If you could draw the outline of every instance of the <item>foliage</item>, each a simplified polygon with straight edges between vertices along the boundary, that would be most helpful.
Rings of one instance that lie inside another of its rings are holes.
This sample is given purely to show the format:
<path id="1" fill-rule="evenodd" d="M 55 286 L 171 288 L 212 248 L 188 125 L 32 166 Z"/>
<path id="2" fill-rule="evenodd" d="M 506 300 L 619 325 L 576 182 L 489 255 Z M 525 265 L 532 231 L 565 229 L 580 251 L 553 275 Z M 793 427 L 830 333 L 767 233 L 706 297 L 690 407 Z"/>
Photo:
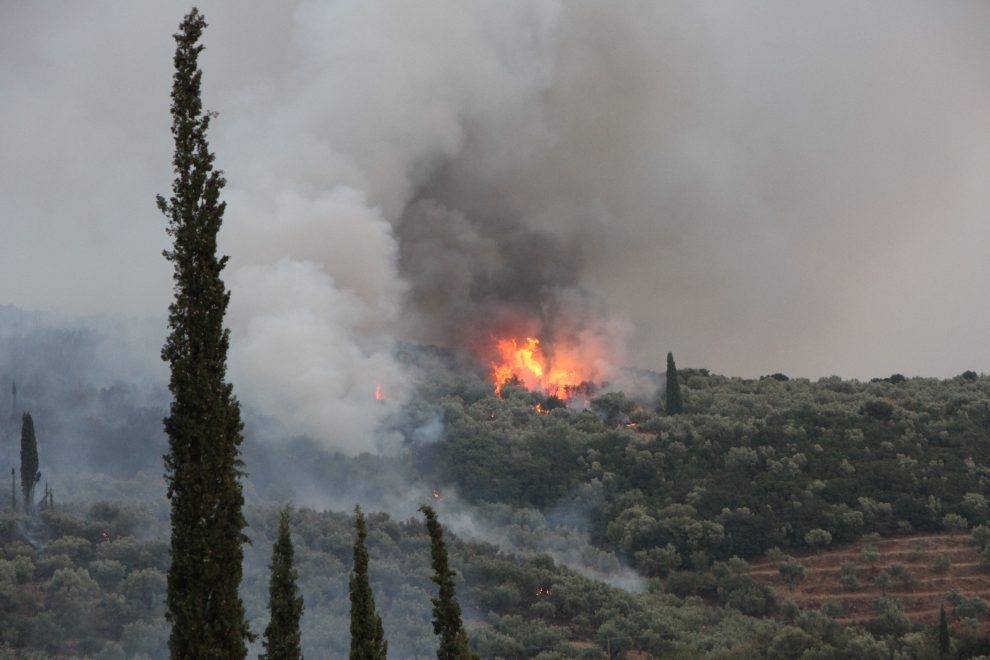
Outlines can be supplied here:
<path id="1" fill-rule="evenodd" d="M 805 568 L 800 561 L 791 557 L 787 557 L 778 564 L 778 570 L 780 574 L 788 583 L 792 588 L 798 582 L 804 579 L 805 575 Z"/>
<path id="2" fill-rule="evenodd" d="M 434 510 L 428 506 L 423 506 L 419 509 L 424 515 L 431 542 L 431 555 L 434 573 L 433 580 L 439 587 L 439 594 L 433 600 L 433 623 L 434 633 L 440 637 L 437 653 L 438 660 L 468 660 L 479 657 L 470 651 L 467 638 L 461 619 L 461 609 L 456 597 L 454 579 L 456 574 L 449 566 L 447 550 L 443 538 L 443 533 Z"/>
<path id="3" fill-rule="evenodd" d="M 544 509 L 573 506 L 580 491 L 591 522 L 592 540 L 605 551 L 612 551 L 649 576 L 663 576 L 673 570 L 690 567 L 692 555 L 702 550 L 710 560 L 759 556 L 774 546 L 798 550 L 829 533 L 832 545 L 847 544 L 868 533 L 891 534 L 909 528 L 919 532 L 940 531 L 944 524 L 982 523 L 986 515 L 986 498 L 976 497 L 990 481 L 990 378 L 937 380 L 913 378 L 894 383 L 770 378 L 755 380 L 722 377 L 699 370 L 682 369 L 678 377 L 685 396 L 683 413 L 673 416 L 650 412 L 646 395 L 639 400 L 609 395 L 608 407 L 556 409 L 544 415 L 534 409 L 542 398 L 519 388 L 496 396 L 463 389 L 456 394 L 430 392 L 443 416 L 442 442 L 412 447 L 415 469 L 437 484 L 450 484 L 472 503 L 497 502 Z M 879 400 L 890 406 L 889 417 L 884 406 L 866 405 Z"/>
<path id="4" fill-rule="evenodd" d="M 471 613 L 465 627 L 473 649 L 484 657 L 534 657 L 599 658 L 607 651 L 635 650 L 657 658 L 765 658 L 772 643 L 776 657 L 787 657 L 788 649 L 802 648 L 813 658 L 935 658 L 935 637 L 929 632 L 922 640 L 888 604 L 879 608 L 868 629 L 836 625 L 832 613 L 794 610 L 789 629 L 775 621 L 743 614 L 747 607 L 757 617 L 777 611 L 771 591 L 731 568 L 739 562 L 717 563 L 710 572 L 679 571 L 670 575 L 693 579 L 710 601 L 706 603 L 684 590 L 683 599 L 657 583 L 649 592 L 630 593 L 578 575 L 543 556 L 521 557 L 503 554 L 483 543 L 468 543 L 445 530 L 444 538 L 451 566 L 463 577 L 457 592 Z M 164 617 L 165 578 L 161 568 L 153 568 L 167 542 L 130 536 L 92 542 L 92 554 L 59 555 L 58 567 L 44 575 L 38 567 L 53 558 L 48 549 L 80 548 L 79 537 L 53 537 L 42 550 L 15 541 L 0 547 L 1 638 L 22 657 L 120 656 L 164 658 L 168 630 Z M 368 551 L 377 559 L 369 568 L 369 577 L 394 656 L 419 660 L 437 656 L 430 622 L 430 601 L 434 591 L 430 566 L 431 542 L 426 528 L 419 520 L 393 521 L 381 513 L 366 516 Z M 353 515 L 299 509 L 293 515 L 294 557 L 307 614 L 301 622 L 303 652 L 309 657 L 345 657 L 348 652 L 348 565 L 353 555 Z M 270 546 L 280 537 L 281 509 L 270 507 L 248 511 L 256 544 L 247 548 L 244 597 L 250 619 L 263 627 L 269 586 Z M 77 529 L 92 521 L 87 506 L 78 510 Z M 967 613 L 968 601 L 952 596 L 955 606 Z M 549 594 L 536 595 L 540 586 L 549 588 Z"/>
<path id="5" fill-rule="evenodd" d="M 451 523 L 464 513 L 459 498 L 472 502 L 472 520 L 499 525 L 488 537 L 518 554 L 462 539 L 446 528 L 444 536 L 471 647 L 484 657 L 600 658 L 607 652 L 667 658 L 761 658 L 799 653 L 801 658 L 937 658 L 935 631 L 913 627 L 890 603 L 881 603 L 869 624 L 839 624 L 832 606 L 802 610 L 778 602 L 770 588 L 752 582 L 730 557 L 759 557 L 775 546 L 794 553 L 808 549 L 812 530 L 826 531 L 838 546 L 861 538 L 870 549 L 864 560 L 880 561 L 876 543 L 908 525 L 921 532 L 939 531 L 950 513 L 964 519 L 978 539 L 986 522 L 986 487 L 990 481 L 990 381 L 986 377 L 865 383 L 834 378 L 743 380 L 683 368 L 679 375 L 685 410 L 674 417 L 651 411 L 656 394 L 594 393 L 594 406 L 543 407 L 544 395 L 507 386 L 503 399 L 475 383 L 424 383 L 408 410 L 439 421 L 436 441 L 409 440 L 411 472 L 446 497 L 434 506 Z M 36 547 L 22 537 L 22 516 L 11 516 L 0 543 L 0 648 L 15 649 L 19 657 L 162 657 L 168 632 L 163 604 L 169 545 L 151 514 L 136 502 L 155 482 L 146 474 L 119 481 L 82 473 L 69 489 L 60 483 L 60 510 L 40 512 Z M 430 541 L 423 522 L 369 513 L 367 521 L 368 580 L 395 658 L 436 658 L 437 640 L 431 629 Z M 301 509 L 293 517 L 294 556 L 307 613 L 300 623 L 302 651 L 310 657 L 345 657 L 348 652 L 348 582 L 354 547 L 353 516 Z M 243 598 L 247 620 L 259 631 L 266 623 L 269 547 L 278 537 L 279 510 L 262 505 L 247 512 L 255 545 L 245 547 Z M 348 460 L 294 440 L 277 446 L 294 475 L 333 484 L 371 479 L 389 460 L 368 455 Z M 963 619 L 951 644 L 971 656 L 987 650 L 965 620 L 984 611 L 980 599 L 957 600 L 951 613 Z M 620 559 L 647 577 L 629 593 L 559 565 L 570 561 L 613 578 L 621 573 Z M 890 417 L 868 413 L 871 400 L 890 404 Z M 878 574 L 858 566 L 864 589 Z M 575 526 L 574 536 L 560 532 L 561 519 Z M 788 614 L 787 626 L 763 616 Z M 281 497 L 292 496 L 281 471 Z M 855 564 L 842 573 L 855 581 Z M 889 575 L 900 582 L 901 574 L 891 565 Z"/>
<path id="6" fill-rule="evenodd" d="M 376 610 L 368 572 L 369 557 L 366 545 L 367 529 L 365 518 L 359 506 L 355 508 L 355 526 L 356 536 L 353 553 L 353 569 L 351 573 L 349 588 L 351 609 L 350 634 L 351 632 L 350 653 L 350 660 L 384 660 L 387 656 L 387 643 L 384 637 L 384 631 L 381 618 Z"/>
<path id="7" fill-rule="evenodd" d="M 34 490 L 41 477 L 39 469 L 39 460 L 34 422 L 30 413 L 26 412 L 22 415 L 20 461 L 20 473 L 23 505 L 25 514 L 29 515 L 33 512 L 34 500 Z"/>
<path id="8" fill-rule="evenodd" d="M 683 412 L 683 401 L 676 367 L 672 353 L 668 352 L 667 356 L 666 371 L 665 405 L 664 409 L 667 415 L 675 415 Z"/>
<path id="9" fill-rule="evenodd" d="M 299 594 L 297 583 L 298 574 L 294 564 L 294 550 L 291 538 L 289 509 L 284 509 L 280 515 L 278 537 L 273 546 L 271 565 L 271 580 L 269 590 L 269 601 L 270 621 L 264 632 L 264 641 L 265 653 L 261 657 L 265 660 L 301 660 L 300 636 L 300 621 L 303 611 L 303 599 Z"/>
<path id="10" fill-rule="evenodd" d="M 809 531 L 804 537 L 806 543 L 818 552 L 823 548 L 831 543 L 832 539 L 832 535 L 827 530 L 816 528 Z"/>
<path id="11" fill-rule="evenodd" d="M 172 130 L 175 146 L 173 162 L 175 176 L 170 199 L 158 196 L 158 208 L 169 218 L 168 231 L 175 244 L 164 256 L 174 265 L 174 300 L 169 309 L 169 334 L 161 356 L 170 363 L 172 403 L 165 425 L 170 447 L 165 459 L 172 522 L 171 563 L 168 575 L 168 614 L 172 629 L 169 646 L 172 658 L 235 658 L 247 655 L 246 640 L 251 636 L 239 592 L 244 541 L 239 451 L 242 427 L 238 404 L 225 377 L 229 335 L 222 322 L 230 297 L 220 276 L 227 258 L 216 258 L 216 241 L 226 204 L 218 198 L 225 182 L 220 172 L 213 169 L 214 157 L 205 138 L 212 116 L 202 110 L 198 57 L 203 48 L 198 42 L 207 22 L 195 8 L 184 19 L 177 34 L 172 95 Z"/>
<path id="12" fill-rule="evenodd" d="M 842 588 L 848 591 L 854 591 L 859 587 L 859 583 L 855 574 L 845 574 L 840 576 L 839 581 Z"/>
<path id="13" fill-rule="evenodd" d="M 870 564 L 871 568 L 875 568 L 876 563 L 880 561 L 880 553 L 878 549 L 875 545 L 870 544 L 868 545 L 864 545 L 861 549 L 859 555 L 860 560 L 866 563 Z"/>
<path id="14" fill-rule="evenodd" d="M 972 544 L 980 547 L 984 547 L 990 544 L 990 527 L 986 524 L 981 524 L 974 527 L 971 531 L 970 539 Z"/>
<path id="15" fill-rule="evenodd" d="M 937 632 L 937 638 L 939 658 L 944 658 L 950 648 L 951 639 L 950 632 L 945 611 L 944 604 L 940 605 L 939 622 Z"/>

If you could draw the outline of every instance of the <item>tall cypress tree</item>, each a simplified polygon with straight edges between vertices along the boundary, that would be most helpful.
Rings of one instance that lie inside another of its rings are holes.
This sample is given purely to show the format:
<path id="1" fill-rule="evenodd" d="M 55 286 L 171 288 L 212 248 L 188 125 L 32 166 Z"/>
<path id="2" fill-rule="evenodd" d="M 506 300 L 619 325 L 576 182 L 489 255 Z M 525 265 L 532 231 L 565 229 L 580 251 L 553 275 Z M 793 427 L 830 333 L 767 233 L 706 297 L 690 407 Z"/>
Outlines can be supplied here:
<path id="1" fill-rule="evenodd" d="M 672 353 L 668 352 L 667 356 L 665 402 L 665 411 L 667 415 L 681 414 L 683 405 L 676 367 Z"/>
<path id="2" fill-rule="evenodd" d="M 353 568 L 349 584 L 351 608 L 351 633 L 350 660 L 385 660 L 387 656 L 387 642 L 384 638 L 384 632 L 381 618 L 376 611 L 368 573 L 369 555 L 366 547 L 367 527 L 359 505 L 355 510 L 355 519 L 356 539 L 353 551 Z"/>
<path id="3" fill-rule="evenodd" d="M 34 488 L 40 480 L 39 461 L 34 423 L 30 413 L 25 413 L 22 417 L 20 461 L 20 471 L 23 500 L 25 514 L 31 515 L 34 501 Z"/>
<path id="4" fill-rule="evenodd" d="M 478 656 L 471 651 L 468 644 L 467 636 L 462 624 L 460 607 L 456 597 L 454 579 L 457 573 L 449 568 L 448 557 L 440 525 L 435 512 L 431 507 L 424 505 L 419 510 L 424 514 L 431 543 L 431 553 L 434 575 L 432 579 L 439 587 L 438 596 L 431 599 L 433 604 L 433 625 L 435 634 L 440 635 L 440 642 L 437 651 L 437 660 L 479 660 Z"/>
<path id="5" fill-rule="evenodd" d="M 172 403 L 164 424 L 170 445 L 165 464 L 171 512 L 171 563 L 167 578 L 167 616 L 172 625 L 168 648 L 173 659 L 245 658 L 247 640 L 252 638 L 238 591 L 242 574 L 244 527 L 240 450 L 242 427 L 239 406 L 225 377 L 229 334 L 222 323 L 230 297 L 220 276 L 228 258 L 216 256 L 217 235 L 226 205 L 219 198 L 225 182 L 221 172 L 213 169 L 214 156 L 210 151 L 206 136 L 212 115 L 202 110 L 200 97 L 199 40 L 207 22 L 195 8 L 184 19 L 177 34 L 171 106 L 175 177 L 170 198 L 157 197 L 158 207 L 168 219 L 168 233 L 173 239 L 173 249 L 163 254 L 173 264 L 174 300 L 169 309 L 169 334 L 161 354 L 170 363 Z"/>
<path id="6" fill-rule="evenodd" d="M 278 537 L 273 546 L 269 602 L 270 620 L 264 634 L 264 646 L 267 652 L 260 657 L 264 660 L 302 660 L 300 644 L 300 620 L 303 610 L 303 598 L 299 595 L 297 585 L 297 571 L 294 566 L 294 550 L 290 533 L 290 515 L 287 508 L 281 512 Z"/>
<path id="7" fill-rule="evenodd" d="M 946 657 L 950 650 L 951 642 L 950 633 L 943 603 L 940 607 L 939 625 L 937 631 L 937 639 L 939 655 L 938 657 L 942 659 Z"/>

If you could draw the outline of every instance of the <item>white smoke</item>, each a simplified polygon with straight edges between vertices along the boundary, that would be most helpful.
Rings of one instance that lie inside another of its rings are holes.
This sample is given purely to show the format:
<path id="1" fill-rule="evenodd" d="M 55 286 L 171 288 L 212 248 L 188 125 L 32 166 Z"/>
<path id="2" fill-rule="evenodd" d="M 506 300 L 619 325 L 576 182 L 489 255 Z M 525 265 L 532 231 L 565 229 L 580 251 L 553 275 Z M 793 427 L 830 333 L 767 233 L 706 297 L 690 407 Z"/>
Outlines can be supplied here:
<path id="1" fill-rule="evenodd" d="M 919 373 L 947 375 L 990 365 L 986 246 L 990 139 L 984 66 L 990 10 L 985 2 L 747 2 L 713 5 L 684 2 L 435 1 L 427 3 L 332 0 L 233 3 L 208 0 L 200 5 L 208 20 L 203 58 L 205 106 L 220 113 L 209 138 L 229 181 L 221 249 L 230 256 L 231 377 L 242 400 L 348 454 L 376 448 L 375 429 L 411 384 L 392 356 L 396 338 L 457 343 L 457 325 L 502 302 L 553 317 L 580 316 L 576 330 L 613 338 L 615 327 L 631 328 L 628 354 L 633 366 L 660 368 L 669 349 L 681 363 L 744 376 L 783 370 L 793 375 Z M 174 0 L 140 8 L 100 0 L 54 7 L 41 3 L 0 3 L 0 120 L 12 129 L 0 137 L 0 197 L 6 201 L 0 303 L 81 311 L 163 312 L 169 299 L 164 226 L 151 201 L 169 185 L 168 96 L 173 32 L 189 6 Z M 379 383 L 388 401 L 373 401 Z"/>
<path id="2" fill-rule="evenodd" d="M 273 69 L 233 96 L 216 125 L 222 134 L 219 159 L 228 173 L 228 218 L 223 249 L 235 257 L 231 270 L 232 377 L 243 400 L 290 426 L 350 455 L 376 449 L 375 432 L 380 419 L 402 401 L 410 380 L 392 357 L 407 284 L 398 271 L 399 244 L 392 230 L 417 190 L 442 165 L 461 151 L 470 120 L 497 107 L 516 108 L 533 87 L 524 72 L 532 48 L 516 42 L 532 35 L 538 42 L 557 11 L 552 5 L 469 6 L 457 2 L 431 3 L 426 6 L 303 2 L 294 6 L 288 35 L 279 41 L 286 52 L 285 68 Z M 385 404 L 374 401 L 375 386 L 381 385 Z"/>

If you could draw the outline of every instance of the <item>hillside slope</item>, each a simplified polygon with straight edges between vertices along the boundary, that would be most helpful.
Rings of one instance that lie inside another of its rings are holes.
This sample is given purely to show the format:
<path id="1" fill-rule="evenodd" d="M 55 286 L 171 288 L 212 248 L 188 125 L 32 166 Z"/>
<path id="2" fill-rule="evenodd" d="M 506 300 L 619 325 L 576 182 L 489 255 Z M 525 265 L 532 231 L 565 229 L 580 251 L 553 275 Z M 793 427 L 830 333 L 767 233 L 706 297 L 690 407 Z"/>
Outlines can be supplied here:
<path id="1" fill-rule="evenodd" d="M 990 571 L 981 566 L 979 548 L 971 544 L 969 533 L 957 532 L 936 534 L 916 534 L 870 542 L 860 542 L 814 554 L 807 554 L 797 557 L 805 569 L 805 577 L 793 585 L 788 584 L 778 569 L 779 560 L 767 558 L 752 562 L 747 575 L 772 586 L 780 598 L 789 598 L 802 608 L 819 608 L 829 601 L 839 604 L 838 621 L 847 623 L 868 621 L 875 616 L 875 600 L 885 598 L 898 601 L 909 620 L 934 624 L 938 620 L 940 607 L 944 602 L 947 613 L 958 618 L 970 618 L 972 612 L 966 610 L 967 605 L 985 622 L 987 612 L 979 606 L 964 602 L 962 607 L 952 601 L 959 599 L 950 595 L 954 590 L 967 599 L 983 599 L 990 591 Z M 939 555 L 948 559 L 948 567 L 937 567 Z M 871 561 L 870 547 L 877 549 L 877 557 Z M 855 578 L 843 584 L 843 575 L 851 575 Z"/>

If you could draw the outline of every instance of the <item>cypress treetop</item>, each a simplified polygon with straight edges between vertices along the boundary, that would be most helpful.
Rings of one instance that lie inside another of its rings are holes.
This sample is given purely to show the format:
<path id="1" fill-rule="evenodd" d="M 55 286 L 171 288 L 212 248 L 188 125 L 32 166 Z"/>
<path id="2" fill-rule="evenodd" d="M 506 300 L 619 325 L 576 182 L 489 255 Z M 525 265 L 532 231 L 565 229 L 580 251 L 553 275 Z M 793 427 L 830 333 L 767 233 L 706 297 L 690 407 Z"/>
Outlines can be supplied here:
<path id="1" fill-rule="evenodd" d="M 951 649 L 951 638 L 944 607 L 944 602 L 940 606 L 939 622 L 937 632 L 937 639 L 939 655 L 940 659 L 945 658 Z"/>
<path id="2" fill-rule="evenodd" d="M 161 355 L 170 364 L 172 403 L 164 424 L 170 447 L 165 457 L 167 492 L 171 507 L 171 563 L 167 578 L 167 617 L 171 624 L 169 649 L 172 659 L 245 658 L 247 640 L 251 638 L 239 592 L 242 571 L 244 528 L 240 451 L 242 426 L 239 406 L 226 379 L 226 358 L 230 336 L 222 323 L 230 297 L 220 276 L 228 258 L 217 258 L 217 235 L 226 208 L 219 195 L 225 183 L 222 173 L 213 168 L 214 157 L 206 138 L 212 115 L 203 111 L 200 96 L 201 76 L 197 58 L 204 47 L 198 43 L 207 22 L 195 8 L 182 21 L 176 40 L 171 112 L 174 143 L 172 195 L 157 198 L 158 207 L 168 219 L 167 233 L 173 238 L 173 248 L 163 254 L 173 266 L 174 300 L 169 308 L 169 334 Z"/>
<path id="3" fill-rule="evenodd" d="M 31 515 L 33 507 L 35 486 L 40 480 L 39 461 L 34 423 L 30 413 L 24 413 L 22 417 L 20 458 L 20 474 L 24 508 L 25 514 Z"/>
<path id="4" fill-rule="evenodd" d="M 435 634 L 440 635 L 440 642 L 437 651 L 437 660 L 479 660 L 478 656 L 470 650 L 466 633 L 462 624 L 460 607 L 456 597 L 455 582 L 456 572 L 449 567 L 447 551 L 442 531 L 435 512 L 431 507 L 424 505 L 419 510 L 424 514 L 431 543 L 431 554 L 434 572 L 433 580 L 439 587 L 438 596 L 431 599 L 433 604 L 433 625 Z"/>
<path id="5" fill-rule="evenodd" d="M 351 632 L 350 660 L 385 660 L 387 656 L 387 642 L 384 638 L 384 632 L 381 618 L 376 611 L 368 573 L 369 558 L 366 546 L 367 528 L 363 514 L 359 506 L 355 508 L 355 519 L 356 539 L 353 552 L 353 570 L 350 576 Z"/>
<path id="6" fill-rule="evenodd" d="M 304 605 L 297 587 L 297 571 L 294 565 L 294 548 L 291 540 L 289 511 L 287 507 L 281 512 L 278 537 L 274 544 L 270 568 L 271 576 L 269 595 L 270 622 L 265 631 L 263 642 L 266 652 L 260 657 L 264 660 L 302 660 L 301 645 L 300 621 Z"/>
<path id="7" fill-rule="evenodd" d="M 667 356 L 666 379 L 665 402 L 665 411 L 667 415 L 681 414 L 683 407 L 681 393 L 678 380 L 677 370 L 672 353 L 668 352 Z"/>

